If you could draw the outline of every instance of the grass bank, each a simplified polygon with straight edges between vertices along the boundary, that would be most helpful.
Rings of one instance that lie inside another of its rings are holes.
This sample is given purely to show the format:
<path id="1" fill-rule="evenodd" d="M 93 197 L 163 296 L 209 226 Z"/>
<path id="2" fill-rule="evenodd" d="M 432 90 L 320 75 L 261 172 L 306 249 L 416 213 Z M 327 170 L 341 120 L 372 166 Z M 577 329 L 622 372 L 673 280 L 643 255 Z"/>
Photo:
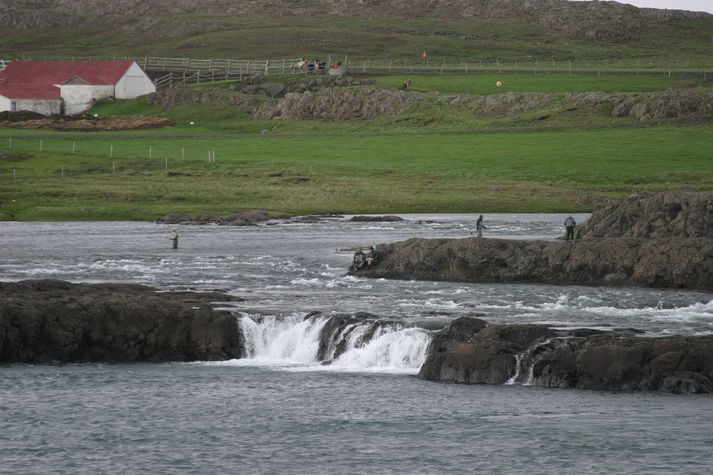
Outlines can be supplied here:
<path id="1" fill-rule="evenodd" d="M 227 214 L 239 208 L 267 208 L 274 214 L 438 212 L 531 212 L 584 211 L 591 208 L 587 197 L 593 194 L 621 194 L 637 190 L 665 190 L 686 187 L 713 189 L 713 127 L 657 127 L 616 129 L 421 135 L 204 138 L 135 138 L 118 135 L 100 138 L 87 134 L 65 139 L 47 133 L 39 151 L 39 138 L 15 138 L 9 156 L 0 161 L 0 219 L 40 220 L 149 219 L 171 212 L 194 214 Z M 215 163 L 208 163 L 209 151 L 215 151 Z M 9 145 L 6 141 L 0 147 L 6 151 Z"/>

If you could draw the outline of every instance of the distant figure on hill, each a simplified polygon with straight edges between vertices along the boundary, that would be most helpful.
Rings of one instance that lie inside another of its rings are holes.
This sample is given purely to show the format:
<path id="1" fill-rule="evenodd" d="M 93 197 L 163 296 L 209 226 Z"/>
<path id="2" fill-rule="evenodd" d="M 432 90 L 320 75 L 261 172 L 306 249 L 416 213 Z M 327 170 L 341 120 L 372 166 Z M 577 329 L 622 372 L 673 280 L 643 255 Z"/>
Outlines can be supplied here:
<path id="1" fill-rule="evenodd" d="M 169 238 L 172 242 L 172 247 L 173 249 L 177 249 L 178 247 L 178 234 L 176 230 L 174 229 L 172 232 L 171 237 Z"/>
<path id="2" fill-rule="evenodd" d="M 486 229 L 486 227 L 483 223 L 483 215 L 480 215 L 476 222 L 476 226 L 475 226 L 478 238 L 482 238 L 482 233 L 483 229 Z"/>
<path id="3" fill-rule="evenodd" d="M 575 220 L 572 216 L 568 216 L 565 220 L 564 222 L 566 229 L 566 240 L 574 240 L 575 238 L 574 232 L 576 224 Z"/>

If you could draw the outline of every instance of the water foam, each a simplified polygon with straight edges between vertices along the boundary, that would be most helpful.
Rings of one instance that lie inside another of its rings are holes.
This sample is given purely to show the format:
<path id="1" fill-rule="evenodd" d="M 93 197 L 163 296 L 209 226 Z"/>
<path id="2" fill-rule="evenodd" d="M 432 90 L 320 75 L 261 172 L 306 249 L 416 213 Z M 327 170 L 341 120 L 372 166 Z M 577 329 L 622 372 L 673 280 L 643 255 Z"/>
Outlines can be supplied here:
<path id="1" fill-rule="evenodd" d="M 416 374 L 425 360 L 431 333 L 421 328 L 405 327 L 399 324 L 381 325 L 374 331 L 374 322 L 357 322 L 342 328 L 338 337 L 346 342 L 344 352 L 328 364 L 323 364 L 318 358 L 322 332 L 331 317 L 315 317 L 307 318 L 303 315 L 294 314 L 283 317 L 271 316 L 258 316 L 245 314 L 239 318 L 247 355 L 244 360 L 226 362 L 231 365 L 273 366 L 292 371 L 336 371 L 398 373 Z M 332 359 L 337 349 L 329 347 L 326 358 Z"/>

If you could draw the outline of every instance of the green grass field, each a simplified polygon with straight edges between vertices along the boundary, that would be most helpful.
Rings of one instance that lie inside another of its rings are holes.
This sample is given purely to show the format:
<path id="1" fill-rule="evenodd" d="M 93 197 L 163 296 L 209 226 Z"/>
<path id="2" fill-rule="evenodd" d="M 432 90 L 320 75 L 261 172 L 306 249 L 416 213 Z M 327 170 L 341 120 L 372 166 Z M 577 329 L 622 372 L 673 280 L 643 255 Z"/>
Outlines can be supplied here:
<path id="1" fill-rule="evenodd" d="M 34 220 L 149 219 L 171 212 L 194 214 L 227 214 L 239 208 L 267 208 L 275 215 L 315 213 L 488 212 L 584 211 L 590 209 L 589 197 L 593 194 L 617 195 L 637 190 L 666 190 L 687 187 L 713 190 L 713 128 L 700 126 L 466 134 L 355 136 L 206 138 L 133 138 L 117 135 L 102 139 L 87 133 L 78 138 L 55 138 L 46 134 L 39 152 L 39 138 L 14 138 L 11 156 L 0 162 L 0 219 Z M 208 164 L 208 150 L 215 150 L 216 164 Z M 1 139 L 0 149 L 9 149 L 7 139 Z"/>

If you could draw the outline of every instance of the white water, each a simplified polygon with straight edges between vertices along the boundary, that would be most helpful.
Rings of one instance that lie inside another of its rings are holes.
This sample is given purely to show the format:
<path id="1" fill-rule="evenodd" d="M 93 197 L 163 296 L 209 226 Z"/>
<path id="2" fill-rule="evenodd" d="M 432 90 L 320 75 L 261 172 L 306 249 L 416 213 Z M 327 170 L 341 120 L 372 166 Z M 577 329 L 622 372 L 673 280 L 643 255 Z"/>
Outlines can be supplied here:
<path id="1" fill-rule="evenodd" d="M 429 332 L 421 328 L 405 327 L 400 324 L 380 325 L 369 338 L 374 321 L 366 321 L 351 324 L 339 331 L 337 341 L 343 339 L 347 342 L 345 351 L 332 361 L 336 351 L 330 334 L 330 346 L 327 353 L 329 360 L 322 362 L 318 357 L 321 335 L 330 317 L 311 317 L 306 319 L 304 315 L 294 314 L 282 317 L 246 315 L 239 317 L 247 358 L 228 362 L 243 366 L 273 366 L 280 369 L 303 370 L 374 372 L 416 374 L 425 360 L 430 337 Z"/>

